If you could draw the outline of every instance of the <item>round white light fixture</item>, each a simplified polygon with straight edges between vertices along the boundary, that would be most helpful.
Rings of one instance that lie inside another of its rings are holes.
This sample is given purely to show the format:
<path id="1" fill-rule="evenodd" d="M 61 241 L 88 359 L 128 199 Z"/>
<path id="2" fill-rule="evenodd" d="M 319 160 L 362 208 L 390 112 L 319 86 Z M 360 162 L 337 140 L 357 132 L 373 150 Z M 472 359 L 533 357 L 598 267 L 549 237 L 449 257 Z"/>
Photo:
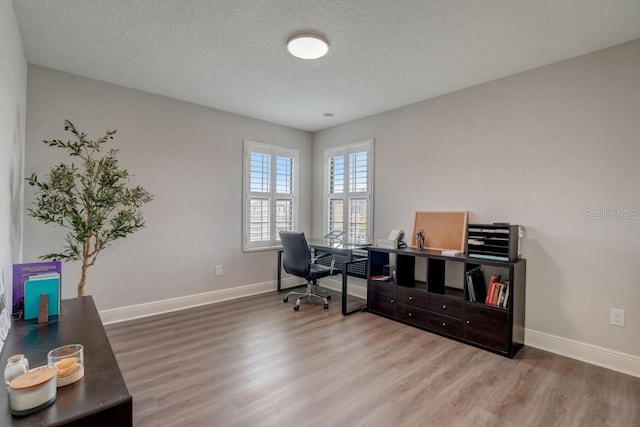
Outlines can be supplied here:
<path id="1" fill-rule="evenodd" d="M 301 59 L 318 59 L 328 54 L 329 46 L 326 38 L 321 35 L 307 32 L 308 33 L 296 33 L 289 37 L 286 45 L 289 53 L 294 56 Z"/>

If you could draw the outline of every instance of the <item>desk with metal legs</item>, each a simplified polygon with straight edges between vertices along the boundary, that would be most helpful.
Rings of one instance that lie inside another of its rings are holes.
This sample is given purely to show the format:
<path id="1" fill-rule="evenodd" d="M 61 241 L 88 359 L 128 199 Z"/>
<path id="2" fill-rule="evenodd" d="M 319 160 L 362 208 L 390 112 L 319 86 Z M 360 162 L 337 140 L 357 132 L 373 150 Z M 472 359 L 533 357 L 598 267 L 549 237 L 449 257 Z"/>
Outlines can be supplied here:
<path id="1" fill-rule="evenodd" d="M 366 253 L 362 250 L 369 245 L 347 244 L 334 240 L 324 239 L 309 239 L 308 242 L 311 249 L 316 254 L 321 254 L 328 253 L 332 254 L 335 260 L 334 268 L 342 273 L 342 314 L 347 315 L 359 311 L 365 310 L 367 306 L 366 303 L 353 307 L 347 307 L 347 296 L 348 276 L 357 277 L 366 279 L 367 257 Z M 282 250 L 278 250 L 278 256 L 277 279 L 277 288 L 278 292 L 284 291 L 298 287 L 299 285 L 286 288 L 281 288 L 282 270 Z M 328 264 L 331 262 L 331 257 L 318 260 L 318 262 Z"/>

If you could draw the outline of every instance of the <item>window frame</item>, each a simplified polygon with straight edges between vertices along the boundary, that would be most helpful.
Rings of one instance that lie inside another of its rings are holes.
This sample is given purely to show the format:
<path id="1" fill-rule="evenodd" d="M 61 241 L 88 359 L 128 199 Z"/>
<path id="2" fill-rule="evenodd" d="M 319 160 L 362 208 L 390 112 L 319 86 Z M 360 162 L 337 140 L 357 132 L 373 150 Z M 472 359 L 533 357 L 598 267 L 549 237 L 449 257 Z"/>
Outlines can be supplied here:
<path id="1" fill-rule="evenodd" d="M 292 218 L 292 230 L 298 229 L 299 213 L 299 149 L 247 140 L 243 140 L 243 207 L 242 246 L 244 252 L 250 252 L 277 249 L 282 247 L 276 227 L 277 220 L 276 213 L 276 200 L 292 200 L 292 206 L 291 212 Z M 253 198 L 265 198 L 269 200 L 269 240 L 250 242 L 251 226 L 250 200 Z M 250 162 L 252 153 L 261 153 L 270 155 L 269 192 L 251 192 Z M 292 159 L 291 171 L 292 175 L 292 193 L 278 193 L 276 182 L 277 171 L 276 164 L 278 156 Z"/>
<path id="2" fill-rule="evenodd" d="M 366 236 L 366 243 L 372 243 L 373 239 L 373 216 L 374 190 L 373 186 L 374 178 L 374 138 L 343 145 L 332 147 L 325 149 L 324 158 L 324 198 L 323 229 L 325 235 L 329 233 L 329 229 L 330 213 L 329 209 L 330 205 L 333 200 L 342 200 L 343 212 L 342 226 L 345 231 L 344 241 L 350 241 L 349 234 L 349 217 L 350 203 L 352 200 L 363 199 L 367 199 L 367 210 L 366 221 L 367 225 Z M 367 151 L 367 191 L 361 192 L 350 192 L 350 174 L 349 155 L 362 152 Z M 344 155 L 344 172 L 343 193 L 330 193 L 330 187 L 331 171 L 330 158 L 334 157 Z"/>

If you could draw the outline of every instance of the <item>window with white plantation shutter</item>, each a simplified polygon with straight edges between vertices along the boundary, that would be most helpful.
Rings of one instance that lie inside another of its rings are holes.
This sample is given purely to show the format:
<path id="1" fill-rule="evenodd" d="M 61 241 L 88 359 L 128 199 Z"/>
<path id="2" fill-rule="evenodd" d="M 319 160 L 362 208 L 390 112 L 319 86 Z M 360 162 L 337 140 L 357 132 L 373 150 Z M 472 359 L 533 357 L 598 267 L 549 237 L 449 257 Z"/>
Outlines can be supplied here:
<path id="1" fill-rule="evenodd" d="M 329 202 L 329 213 L 328 211 L 329 221 L 327 231 L 327 233 L 338 232 L 344 232 L 344 200 L 340 199 L 331 199 L 330 197 Z"/>
<path id="2" fill-rule="evenodd" d="M 356 243 L 371 243 L 372 239 L 373 169 L 373 139 L 352 144 L 327 149 L 325 153 L 325 163 L 326 167 L 325 180 L 325 186 L 327 195 L 325 210 L 325 233 L 342 232 L 344 241 Z"/>
<path id="3" fill-rule="evenodd" d="M 243 250 L 247 251 L 265 249 L 271 249 L 280 246 L 279 231 L 296 229 L 298 212 L 297 199 L 297 166 L 298 150 L 244 140 L 244 151 Z"/>

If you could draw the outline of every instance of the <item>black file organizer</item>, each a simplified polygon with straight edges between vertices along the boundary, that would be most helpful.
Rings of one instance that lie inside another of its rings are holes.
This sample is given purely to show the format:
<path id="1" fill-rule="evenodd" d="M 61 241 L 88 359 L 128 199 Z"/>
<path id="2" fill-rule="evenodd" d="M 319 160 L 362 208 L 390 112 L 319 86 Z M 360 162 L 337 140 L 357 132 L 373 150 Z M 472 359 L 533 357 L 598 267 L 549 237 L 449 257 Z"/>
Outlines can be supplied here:
<path id="1" fill-rule="evenodd" d="M 467 253 L 469 257 L 473 257 L 505 261 L 514 261 L 520 259 L 520 243 L 524 231 L 524 227 L 519 225 L 503 224 L 469 224 L 467 231 Z"/>

